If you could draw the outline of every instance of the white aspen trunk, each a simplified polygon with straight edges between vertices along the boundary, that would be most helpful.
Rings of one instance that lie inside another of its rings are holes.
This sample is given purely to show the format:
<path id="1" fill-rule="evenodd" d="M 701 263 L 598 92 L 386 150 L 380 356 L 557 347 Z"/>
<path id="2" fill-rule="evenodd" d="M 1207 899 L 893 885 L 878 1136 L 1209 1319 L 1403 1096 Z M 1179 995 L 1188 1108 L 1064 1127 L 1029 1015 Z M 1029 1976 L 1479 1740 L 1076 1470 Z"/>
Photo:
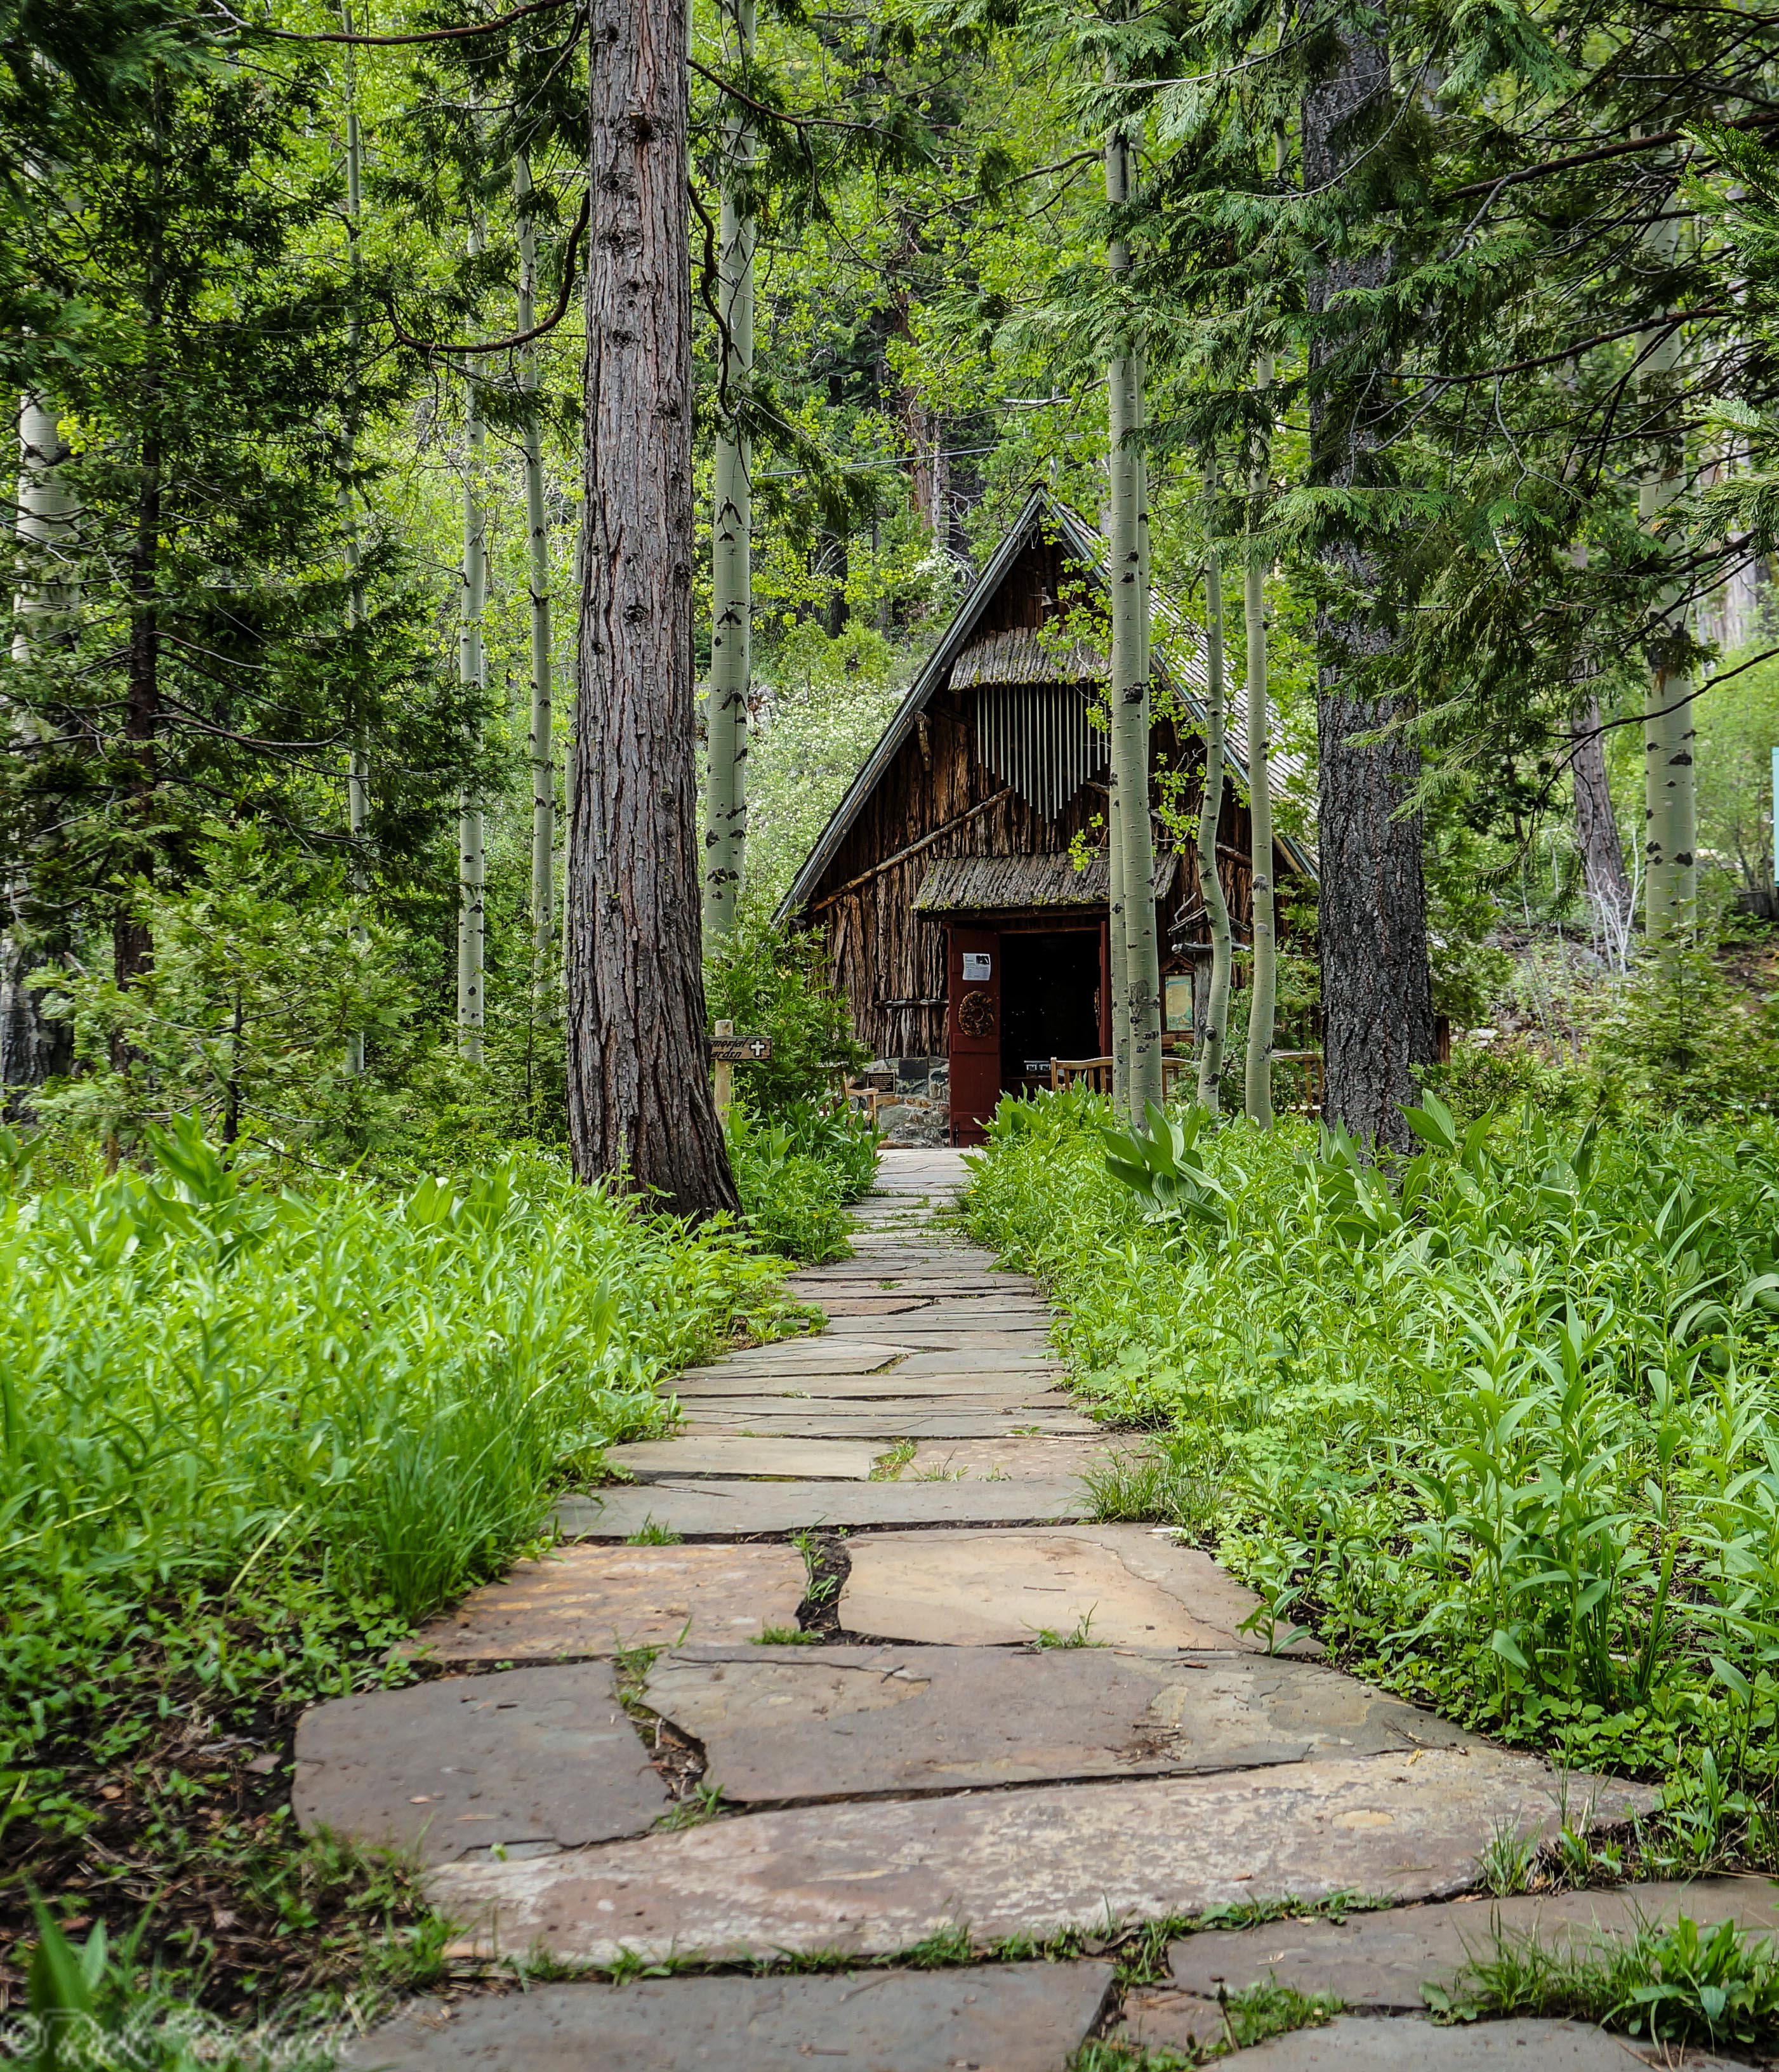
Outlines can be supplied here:
<path id="1" fill-rule="evenodd" d="M 1696 804 L 1692 699 L 1696 688 L 1690 668 L 1675 653 L 1687 631 L 1682 586 L 1677 582 L 1660 592 L 1645 647 L 1650 665 L 1642 722 L 1645 762 L 1645 934 L 1652 947 L 1678 947 L 1692 936 L 1697 915 Z M 1677 432 L 1672 445 L 1645 471 L 1638 487 L 1638 513 L 1645 530 L 1654 530 L 1683 488 L 1684 451 Z M 1647 352 L 1638 371 L 1637 388 L 1645 411 L 1672 413 L 1677 402 L 1673 388 L 1680 355 L 1678 332 L 1672 330 Z M 1671 265 L 1678 243 L 1678 224 L 1666 221 L 1653 227 L 1645 238 L 1645 251 L 1658 265 Z"/>
<path id="2" fill-rule="evenodd" d="M 11 650 L 12 660 L 23 667 L 72 639 L 78 594 L 74 565 L 77 541 L 77 508 L 62 468 L 69 454 L 55 409 L 39 393 L 24 395 L 19 416 L 20 460 L 15 532 L 21 551 Z M 29 925 L 28 913 L 32 887 L 28 865 L 22 863 L 0 892 L 0 1089 L 38 1085 L 72 1069 L 72 1027 L 44 1016 L 42 993 L 25 984 L 32 969 L 66 955 L 67 942 L 49 943 Z M 3 714 L 6 732 L 30 737 L 42 731 L 34 715 L 15 709 Z"/>
<path id="3" fill-rule="evenodd" d="M 1218 868 L 1217 849 L 1225 779 L 1226 721 L 1226 678 L 1220 557 L 1213 545 L 1206 556 L 1206 719 L 1204 775 L 1196 848 L 1198 889 L 1209 921 L 1213 952 L 1206 1013 L 1199 1043 L 1197 1098 L 1213 1114 L 1218 1112 L 1231 988 L 1232 956 L 1229 912 Z M 1216 487 L 1214 470 L 1206 471 L 1207 507 Z"/>
<path id="4" fill-rule="evenodd" d="M 361 258 L 362 161 L 360 129 L 355 104 L 355 69 L 352 49 L 348 46 L 345 57 L 347 92 L 346 127 L 347 222 L 351 302 L 348 319 L 349 384 L 348 467 L 355 450 L 360 316 L 359 293 Z M 361 896 L 369 889 L 364 847 L 368 821 L 369 759 L 367 745 L 360 731 L 351 748 L 347 776 L 350 881 L 353 891 Z M 365 613 L 360 575 L 360 544 L 351 484 L 343 488 L 341 500 L 347 522 L 345 549 L 349 580 L 347 614 L 348 631 L 355 633 L 364 624 Z M 361 1030 L 347 1038 L 344 1066 L 350 1075 L 363 1074 L 366 1063 L 365 1036 Z M 342 7 L 343 27 L 348 35 L 354 32 L 350 5 Z"/>
<path id="5" fill-rule="evenodd" d="M 522 438 L 527 523 L 531 660 L 531 690 L 528 741 L 532 783 L 532 819 L 530 917 L 532 938 L 532 1001 L 534 1018 L 540 1013 L 548 985 L 554 909 L 555 779 L 552 632 L 548 535 L 544 505 L 541 429 L 535 412 L 527 418 Z M 521 150 L 515 161 L 515 186 L 520 265 L 516 327 L 522 334 L 534 325 L 536 282 L 535 228 L 528 206 L 532 185 L 528 155 Z M 525 349 L 520 369 L 522 389 L 535 402 L 540 380 L 536 346 Z"/>
<path id="6" fill-rule="evenodd" d="M 458 851 L 459 875 L 457 1013 L 460 1054 L 471 1062 L 481 1060 L 485 1019 L 485 865 L 483 812 L 476 791 L 466 785 L 459 793 Z M 475 379 L 466 379 L 459 677 L 464 687 L 485 689 L 486 666 L 483 636 L 487 591 L 486 514 L 481 500 L 484 434 Z M 483 249 L 479 228 L 469 235 L 472 256 Z"/>
<path id="7" fill-rule="evenodd" d="M 1263 1128 L 1272 1125 L 1272 1063 L 1276 1018 L 1277 947 L 1270 775 L 1270 708 L 1263 567 L 1255 536 L 1270 484 L 1270 434 L 1261 443 L 1251 479 L 1244 580 L 1245 684 L 1252 892 L 1252 970 L 1244 1075 L 1244 1101 L 1247 1116 Z M 1262 355 L 1256 369 L 1257 387 L 1268 390 L 1273 380 L 1272 356 Z"/>
<path id="8" fill-rule="evenodd" d="M 719 342 L 721 376 L 712 530 L 713 612 L 711 656 L 706 702 L 707 765 L 703 907 L 706 944 L 725 935 L 734 923 L 746 863 L 747 703 L 750 686 L 751 582 L 750 453 L 744 415 L 754 358 L 754 261 L 755 229 L 745 188 L 755 147 L 753 128 L 738 111 L 729 124 L 721 202 L 717 297 L 724 330 Z M 754 0 L 733 0 L 732 20 L 743 66 L 751 58 L 754 38 Z"/>
<path id="9" fill-rule="evenodd" d="M 15 532 L 23 553 L 18 588 L 14 598 L 14 627 L 11 649 L 14 661 L 26 664 L 68 632 L 76 595 L 73 564 L 76 527 L 75 503 L 62 468 L 70 453 L 55 409 L 39 395 L 27 393 L 23 398 L 19 421 L 20 463 Z"/>
<path id="10" fill-rule="evenodd" d="M 1153 892 L 1153 843 L 1149 806 L 1149 604 L 1146 467 L 1139 441 L 1143 422 L 1143 371 L 1140 354 L 1125 349 L 1115 355 L 1108 368 L 1111 648 L 1109 689 L 1118 843 L 1113 861 L 1122 894 L 1125 969 L 1114 1013 L 1125 1022 L 1128 1049 L 1127 1112 L 1140 1125 L 1149 1104 L 1162 1100 L 1159 968 Z M 1105 148 L 1106 195 L 1114 207 L 1129 202 L 1132 189 L 1132 145 L 1121 130 L 1113 130 Z M 1108 244 L 1108 269 L 1115 278 L 1128 273 L 1130 262 L 1128 243 L 1116 237 Z"/>
<path id="11" fill-rule="evenodd" d="M 1127 994 L 1127 961 L 1122 868 L 1123 849 L 1123 818 L 1115 766 L 1111 773 L 1107 813 L 1108 871 L 1109 1019 L 1111 1026 L 1114 1105 L 1122 1116 L 1128 1114 L 1130 1105 L 1130 1061 L 1129 1020 L 1124 1007 Z"/>

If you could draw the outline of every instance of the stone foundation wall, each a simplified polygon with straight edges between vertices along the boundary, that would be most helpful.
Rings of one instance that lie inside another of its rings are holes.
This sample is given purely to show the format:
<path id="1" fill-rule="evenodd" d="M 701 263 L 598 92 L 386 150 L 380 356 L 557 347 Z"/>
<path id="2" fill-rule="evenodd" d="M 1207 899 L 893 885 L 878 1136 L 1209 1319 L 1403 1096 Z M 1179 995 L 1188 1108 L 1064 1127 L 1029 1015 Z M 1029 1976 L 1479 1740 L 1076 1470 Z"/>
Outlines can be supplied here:
<path id="1" fill-rule="evenodd" d="M 944 1145 L 948 1141 L 949 1068 L 947 1058 L 917 1056 L 874 1060 L 861 1075 L 865 1084 L 876 1087 L 879 1096 L 877 1117 L 880 1134 L 890 1145 L 900 1148 L 929 1148 Z"/>

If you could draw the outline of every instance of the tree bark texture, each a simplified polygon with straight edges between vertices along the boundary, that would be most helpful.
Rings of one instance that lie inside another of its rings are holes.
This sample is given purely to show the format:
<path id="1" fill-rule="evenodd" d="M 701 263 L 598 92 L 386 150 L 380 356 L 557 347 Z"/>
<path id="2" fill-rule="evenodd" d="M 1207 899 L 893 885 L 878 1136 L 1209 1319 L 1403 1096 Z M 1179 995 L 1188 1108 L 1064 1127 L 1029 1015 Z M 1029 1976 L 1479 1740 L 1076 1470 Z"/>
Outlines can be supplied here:
<path id="1" fill-rule="evenodd" d="M 1571 764 L 1577 845 L 1581 856 L 1586 894 L 1596 905 L 1607 906 L 1621 919 L 1629 913 L 1633 888 L 1626 872 L 1621 838 L 1611 798 L 1600 705 L 1596 697 L 1590 700 L 1575 724 Z"/>
<path id="2" fill-rule="evenodd" d="M 1263 567 L 1255 536 L 1270 486 L 1270 438 L 1259 446 L 1251 478 L 1244 577 L 1245 689 L 1251 842 L 1252 968 L 1244 1074 L 1244 1104 L 1248 1118 L 1264 1128 L 1273 1122 L 1271 1075 L 1276 1010 L 1277 948 L 1273 873 L 1273 836 L 1270 785 L 1270 700 Z M 1273 384 L 1272 358 L 1263 355 L 1257 368 L 1257 385 L 1263 393 Z"/>
<path id="3" fill-rule="evenodd" d="M 1125 341 L 1112 357 L 1108 369 L 1109 568 L 1111 627 L 1109 685 L 1112 780 L 1120 806 L 1113 874 L 1122 890 L 1125 982 L 1113 1005 L 1128 1026 L 1128 1111 L 1133 1123 L 1141 1125 L 1149 1104 L 1162 1100 L 1159 964 L 1153 891 L 1153 838 L 1150 809 L 1150 640 L 1146 465 L 1140 440 L 1144 419 L 1142 356 Z M 1105 146 L 1106 199 L 1115 208 L 1129 204 L 1133 187 L 1134 145 L 1121 130 L 1114 130 Z M 1115 278 L 1129 272 L 1128 245 L 1116 236 L 1108 245 L 1108 269 Z"/>
<path id="4" fill-rule="evenodd" d="M 1417 786 L 1420 759 L 1413 739 L 1398 734 L 1366 739 L 1407 716 L 1405 700 L 1368 695 L 1354 677 L 1392 644 L 1391 633 L 1375 604 L 1380 573 L 1374 557 L 1357 541 L 1335 539 L 1324 552 L 1337 597 L 1318 607 L 1319 912 L 1327 1119 L 1343 1124 L 1361 1141 L 1407 1149 L 1411 1139 L 1401 1109 L 1420 1096 L 1413 1067 L 1436 1059 L 1420 816 L 1403 811 Z M 1388 398 L 1362 373 L 1337 382 L 1319 378 L 1336 355 L 1339 298 L 1348 290 L 1377 288 L 1389 275 L 1387 254 L 1343 253 L 1337 239 L 1308 281 L 1308 305 L 1316 323 L 1311 349 L 1311 483 L 1350 489 L 1368 479 L 1375 420 Z M 1383 42 L 1353 35 L 1344 39 L 1339 67 L 1304 96 L 1302 111 L 1302 182 L 1309 194 L 1337 187 L 1366 141 L 1367 117 L 1389 97 L 1389 56 Z"/>
<path id="5" fill-rule="evenodd" d="M 72 575 L 76 536 L 74 503 L 62 470 L 69 453 L 56 411 L 43 397 L 27 393 L 22 402 L 16 531 L 22 553 L 11 652 L 14 663 L 26 667 L 47 650 L 72 639 L 76 588 Z M 23 983 L 32 970 L 65 959 L 69 948 L 64 927 L 45 931 L 31 912 L 34 874 L 31 862 L 23 860 L 5 888 L 5 911 L 0 914 L 0 1087 L 30 1087 L 66 1073 L 72 1063 L 72 1026 L 44 1015 L 42 992 Z M 5 715 L 8 733 L 28 739 L 42 732 L 35 718 L 16 711 Z"/>
<path id="6" fill-rule="evenodd" d="M 467 787 L 459 792 L 458 836 L 459 890 L 457 974 L 457 1021 L 459 1050 L 464 1059 L 476 1062 L 483 1056 L 486 931 L 484 824 L 481 800 Z M 475 378 L 471 376 L 465 382 L 465 434 L 459 635 L 459 680 L 465 686 L 485 689 L 486 667 L 483 638 L 487 569 L 486 516 L 482 500 L 484 432 Z M 471 253 L 480 249 L 480 233 L 471 233 Z"/>
<path id="7" fill-rule="evenodd" d="M 710 1085 L 699 935 L 698 804 L 691 618 L 692 569 L 691 317 L 687 178 L 687 10 L 675 0 L 594 0 L 590 10 L 590 228 L 587 281 L 586 491 L 568 921 L 569 1109 L 573 1161 L 584 1179 L 622 1176 L 687 1215 L 738 1207 Z"/>
<path id="8" fill-rule="evenodd" d="M 359 416 L 358 366 L 360 337 L 362 171 L 361 134 L 355 101 L 355 71 L 352 47 L 345 52 L 347 220 L 351 302 L 348 321 L 349 390 L 347 432 L 348 468 L 355 458 Z M 347 771 L 347 800 L 351 860 L 350 879 L 353 891 L 362 895 L 368 890 L 367 843 L 369 814 L 369 756 L 362 732 L 355 728 Z M 345 550 L 349 579 L 347 618 L 348 631 L 355 634 L 365 623 L 364 597 L 360 579 L 361 552 L 353 489 L 349 481 L 342 489 L 340 499 L 345 522 Z M 345 1063 L 348 1074 L 363 1074 L 366 1063 L 366 1037 L 361 1030 L 347 1037 Z M 342 6 L 342 27 L 347 35 L 354 33 L 351 6 Z"/>
<path id="9" fill-rule="evenodd" d="M 748 699 L 750 686 L 751 588 L 751 457 L 743 413 L 753 367 L 754 224 L 742 191 L 754 154 L 753 130 L 738 112 L 729 126 L 721 204 L 717 298 L 724 330 L 718 343 L 721 368 L 712 531 L 713 594 L 712 648 L 706 708 L 707 765 L 704 887 L 704 927 L 708 940 L 721 936 L 733 926 L 745 869 Z M 733 20 L 739 56 L 744 66 L 753 53 L 754 21 L 754 0 L 734 0 Z"/>
<path id="10" fill-rule="evenodd" d="M 1677 946 L 1691 939 L 1697 921 L 1696 808 L 1693 697 L 1697 689 L 1687 655 L 1688 625 L 1684 583 L 1666 585 L 1656 601 L 1644 639 L 1648 666 L 1643 727 L 1645 772 L 1645 932 L 1651 947 Z M 1638 485 L 1638 516 L 1646 531 L 1658 532 L 1667 509 L 1683 491 L 1683 437 L 1676 422 L 1681 333 L 1674 327 L 1646 349 L 1638 365 L 1637 388 L 1645 424 L 1671 426 Z M 1678 242 L 1679 224 L 1670 220 L 1654 224 L 1643 241 L 1652 265 L 1672 266 Z"/>
<path id="11" fill-rule="evenodd" d="M 532 938 L 532 993 L 535 1013 L 548 987 L 554 914 L 555 785 L 553 689 L 553 668 L 548 534 L 544 501 L 540 426 L 535 414 L 527 419 L 522 435 L 528 536 L 531 676 L 528 744 L 532 783 L 530 919 Z M 515 193 L 519 208 L 520 280 L 516 328 L 527 332 L 535 322 L 536 274 L 535 228 L 528 208 L 532 185 L 528 156 L 522 151 L 515 162 Z M 532 347 L 520 362 L 521 385 L 535 405 L 540 380 L 536 352 Z"/>
<path id="12" fill-rule="evenodd" d="M 1207 556 L 1206 641 L 1207 683 L 1204 775 L 1195 855 L 1199 894 L 1206 908 L 1213 952 L 1205 1023 L 1200 1036 L 1197 1086 L 1198 1102 L 1214 1113 L 1218 1112 L 1231 983 L 1232 949 L 1229 911 L 1216 861 L 1225 779 L 1226 722 L 1226 680 L 1221 561 L 1214 549 Z"/>

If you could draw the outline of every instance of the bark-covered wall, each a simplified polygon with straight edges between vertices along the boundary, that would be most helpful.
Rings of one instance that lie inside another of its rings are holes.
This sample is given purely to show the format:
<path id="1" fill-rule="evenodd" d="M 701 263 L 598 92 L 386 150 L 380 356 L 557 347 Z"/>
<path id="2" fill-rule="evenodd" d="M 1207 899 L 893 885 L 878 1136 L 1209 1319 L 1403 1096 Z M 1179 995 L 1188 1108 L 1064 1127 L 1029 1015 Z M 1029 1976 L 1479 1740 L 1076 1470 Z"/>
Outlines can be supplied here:
<path id="1" fill-rule="evenodd" d="M 861 808 L 799 918 L 827 935 L 836 985 L 850 1003 L 857 1034 L 880 1056 L 940 1054 L 945 1049 L 943 921 L 917 913 L 913 902 L 926 874 L 941 857 L 1058 853 L 1083 832 L 1095 848 L 1103 844 L 1104 789 L 1091 783 L 1055 817 L 1042 815 L 1013 793 L 967 819 L 962 816 L 1008 788 L 972 752 L 968 705 L 974 693 L 944 691 L 931 701 L 924 726 L 910 734 Z M 1226 787 L 1219 824 L 1220 871 L 1234 917 L 1244 939 L 1251 911 L 1248 812 Z M 1155 768 L 1189 773 L 1175 806 L 1196 814 L 1202 757 L 1197 738 L 1180 738 L 1171 722 L 1159 722 L 1152 732 Z M 1166 969 L 1166 946 L 1181 916 L 1198 906 L 1189 869 L 1182 866 L 1157 911 Z M 942 827 L 949 830 L 913 856 L 877 870 L 885 859 Z M 1033 912 L 1022 918 L 1029 926 L 1069 927 L 1087 917 Z M 1189 939 L 1207 939 L 1202 923 L 1187 928 Z"/>

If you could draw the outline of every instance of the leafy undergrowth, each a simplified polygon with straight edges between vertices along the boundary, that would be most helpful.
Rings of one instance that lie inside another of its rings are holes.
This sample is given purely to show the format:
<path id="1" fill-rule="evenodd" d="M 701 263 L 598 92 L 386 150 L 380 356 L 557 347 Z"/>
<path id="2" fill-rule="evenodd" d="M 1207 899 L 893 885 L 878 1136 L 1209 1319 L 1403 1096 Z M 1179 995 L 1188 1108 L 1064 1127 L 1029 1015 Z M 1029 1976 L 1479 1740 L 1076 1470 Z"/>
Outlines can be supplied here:
<path id="1" fill-rule="evenodd" d="M 344 1178 L 278 1193 L 244 1185 L 192 1128 L 158 1140 L 157 1170 L 33 1194 L 20 1181 L 0 1192 L 0 1978 L 33 1933 L 27 1890 L 47 1893 L 64 1921 L 107 1923 L 116 1943 L 150 1912 L 139 1950 L 223 2008 L 245 2004 L 267 1987 L 331 1986 L 368 1962 L 423 1970 L 436 1936 L 397 1866 L 298 1841 L 288 1810 L 290 1734 L 302 1704 L 412 1674 L 388 1659 L 391 1642 L 536 1540 L 555 1488 L 596 1471 L 607 1445 L 659 1429 L 675 1412 L 656 1382 L 745 1334 L 759 1338 L 804 1319 L 777 1289 L 781 1266 L 732 1229 L 692 1230 L 574 1181 L 550 1159 L 515 1158 L 473 1178 L 427 1181 L 401 1196 Z"/>
<path id="2" fill-rule="evenodd" d="M 1625 1938 L 1583 1947 L 1541 1944 L 1534 1938 L 1498 1934 L 1493 1949 L 1473 1959 L 1448 1992 L 1436 1996 L 1447 2019 L 1518 2015 L 1579 2019 L 1628 2031 L 1661 2045 L 1702 2045 L 1713 2051 L 1751 2047 L 1769 2055 L 1779 2045 L 1779 1956 L 1769 1938 L 1750 1936 L 1729 1920 L 1703 1927 L 1684 1915 L 1671 1923 L 1644 1922 Z"/>
<path id="3" fill-rule="evenodd" d="M 1779 1624 L 1779 1441 L 1771 1376 L 1779 1332 L 1779 1133 L 1772 1124 L 1559 1129 L 1531 1116 L 1457 1128 L 1435 1101 L 1420 1116 L 1428 1149 L 1392 1176 L 1368 1168 L 1346 1142 L 1289 1123 L 1264 1134 L 1238 1120 L 1211 1128 L 1178 1119 L 1118 1145 L 1127 1178 L 1108 1170 L 1105 1105 L 1074 1096 L 1005 1105 L 967 1199 L 974 1233 L 1042 1279 L 1066 1309 L 1062 1349 L 1102 1416 L 1157 1434 L 1153 1462 L 1103 1478 L 1103 1510 L 1181 1523 L 1264 1597 L 1263 1625 L 1277 1643 L 1296 1622 L 1313 1626 L 1349 1666 L 1468 1723 L 1587 1766 L 1627 1766 L 1670 1782 L 1667 1827 L 1645 1842 L 1649 1867 L 1678 1871 L 1734 1851 L 1773 1860 Z"/>
<path id="4" fill-rule="evenodd" d="M 799 1100 L 758 1116 L 739 1101 L 729 1111 L 727 1133 L 732 1166 L 747 1225 L 762 1246 L 802 1264 L 817 1264 L 847 1256 L 851 1251 L 848 1205 L 869 1190 L 876 1174 L 877 1153 L 874 1126 L 861 1112 Z"/>

